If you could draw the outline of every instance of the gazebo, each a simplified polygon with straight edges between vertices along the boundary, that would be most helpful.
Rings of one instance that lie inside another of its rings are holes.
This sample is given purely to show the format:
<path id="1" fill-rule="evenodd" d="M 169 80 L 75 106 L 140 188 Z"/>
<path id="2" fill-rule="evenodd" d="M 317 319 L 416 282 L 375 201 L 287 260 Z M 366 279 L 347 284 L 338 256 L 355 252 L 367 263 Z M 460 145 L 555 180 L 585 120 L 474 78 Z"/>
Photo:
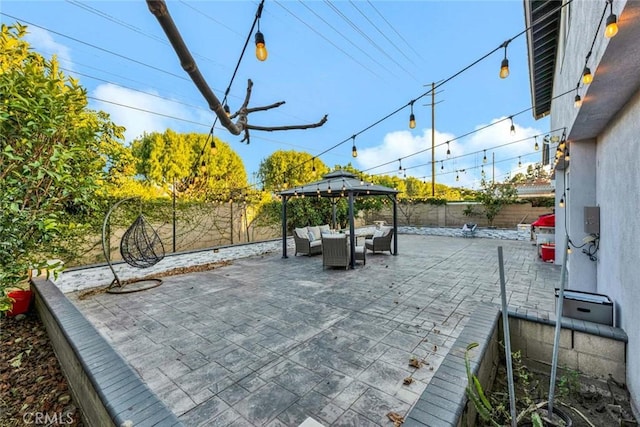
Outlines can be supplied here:
<path id="1" fill-rule="evenodd" d="M 287 204 L 288 198 L 301 196 L 310 197 L 323 197 L 332 199 L 333 207 L 333 223 L 336 224 L 336 214 L 335 199 L 341 197 L 348 197 L 348 208 L 351 252 L 350 257 L 350 265 L 352 269 L 355 264 L 355 251 L 356 239 L 354 227 L 354 197 L 383 196 L 389 197 L 393 204 L 393 228 L 394 232 L 393 245 L 393 255 L 397 255 L 397 203 L 396 196 L 398 191 L 391 188 L 362 181 L 352 173 L 342 170 L 337 170 L 323 176 L 323 179 L 279 192 L 282 197 L 282 244 L 283 258 L 287 258 Z"/>

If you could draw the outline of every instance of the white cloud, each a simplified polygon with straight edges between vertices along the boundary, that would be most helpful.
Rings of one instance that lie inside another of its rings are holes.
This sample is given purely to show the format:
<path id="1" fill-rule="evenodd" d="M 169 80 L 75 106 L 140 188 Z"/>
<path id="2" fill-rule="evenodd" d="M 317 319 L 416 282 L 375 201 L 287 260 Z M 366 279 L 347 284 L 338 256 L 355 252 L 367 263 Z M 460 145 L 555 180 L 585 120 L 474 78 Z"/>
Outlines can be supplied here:
<path id="1" fill-rule="evenodd" d="M 48 58 L 52 55 L 56 55 L 61 66 L 68 69 L 73 70 L 73 64 L 71 58 L 71 51 L 67 46 L 57 43 L 49 32 L 41 28 L 30 26 L 32 27 L 28 27 L 28 33 L 25 38 L 35 50 L 39 52 L 44 56 Z"/>
<path id="2" fill-rule="evenodd" d="M 91 107 L 109 113 L 113 122 L 126 128 L 125 139 L 129 142 L 147 132 L 163 132 L 168 128 L 178 131 L 189 131 L 206 132 L 206 128 L 193 124 L 187 124 L 189 128 L 185 129 L 184 123 L 171 118 L 150 113 L 149 111 L 169 116 L 206 123 L 201 117 L 194 117 L 185 107 L 167 100 L 110 84 L 101 84 L 93 91 L 92 96 L 99 99 L 113 102 L 121 105 L 93 100 L 94 105 Z M 130 106 L 141 110 L 124 107 L 120 105 Z M 145 91 L 156 94 L 157 92 L 150 90 Z"/>
<path id="3" fill-rule="evenodd" d="M 501 117 L 492 120 L 488 123 L 478 124 L 475 129 L 482 129 L 468 136 L 449 142 L 450 156 L 446 156 L 448 142 L 457 136 L 436 131 L 436 158 L 436 182 L 448 185 L 479 189 L 482 169 L 485 171 L 486 179 L 491 179 L 494 174 L 497 181 L 502 181 L 518 172 L 525 172 L 527 166 L 541 160 L 540 151 L 534 151 L 534 135 L 540 135 L 543 131 L 530 127 L 521 127 L 514 118 L 515 134 L 511 135 L 509 118 Z M 413 135 L 408 131 L 397 131 L 386 134 L 382 145 L 360 150 L 358 156 L 358 164 L 361 169 L 368 169 L 392 161 L 387 165 L 373 169 L 369 173 L 396 173 L 399 163 L 393 160 L 398 159 L 422 150 L 427 150 L 422 153 L 402 160 L 402 166 L 406 168 L 417 165 L 425 165 L 406 171 L 407 176 L 424 177 L 431 177 L 431 129 L 426 129 L 422 135 Z M 487 163 L 482 162 L 486 150 Z M 517 167 L 520 159 L 522 166 Z M 542 147 L 542 138 L 538 142 Z M 495 153 L 495 164 L 492 162 Z"/>
<path id="4" fill-rule="evenodd" d="M 366 172 L 372 174 L 390 172 L 389 174 L 398 170 L 399 165 L 397 159 L 406 157 L 420 151 L 423 151 L 418 154 L 402 160 L 402 167 L 408 169 L 406 172 L 408 176 L 423 176 L 430 167 L 431 157 L 431 129 L 425 129 L 422 135 L 415 135 L 408 131 L 397 131 L 389 133 L 385 136 L 382 144 L 378 146 L 358 150 L 357 162 L 360 169 L 365 170 L 375 168 Z M 452 134 L 441 133 L 436 131 L 435 136 L 435 144 L 437 145 L 453 138 Z M 392 163 L 380 167 L 375 167 L 388 162 Z"/>

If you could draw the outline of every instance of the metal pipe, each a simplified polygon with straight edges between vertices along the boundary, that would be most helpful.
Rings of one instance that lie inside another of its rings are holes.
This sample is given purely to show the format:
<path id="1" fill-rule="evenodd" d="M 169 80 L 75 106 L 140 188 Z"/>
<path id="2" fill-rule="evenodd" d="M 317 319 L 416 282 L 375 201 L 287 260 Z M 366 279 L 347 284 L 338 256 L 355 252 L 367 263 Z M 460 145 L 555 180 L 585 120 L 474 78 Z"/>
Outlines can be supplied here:
<path id="1" fill-rule="evenodd" d="M 517 427 L 516 407 L 515 398 L 515 390 L 513 376 L 513 370 L 511 352 L 511 347 L 509 327 L 508 316 L 508 307 L 506 297 L 506 284 L 504 271 L 503 252 L 502 246 L 498 246 L 498 254 L 501 294 L 503 328 L 505 347 L 505 354 L 507 369 L 507 377 L 508 383 L 510 404 L 511 424 L 512 427 Z"/>
<path id="2" fill-rule="evenodd" d="M 550 377 L 548 406 L 549 417 L 553 420 L 553 406 L 555 394 L 555 386 L 558 363 L 559 344 L 561 328 L 564 292 L 567 270 L 566 266 L 567 262 L 568 252 L 567 248 L 564 249 L 561 278 L 558 295 L 556 310 L 556 326 L 555 330 L 551 372 Z"/>

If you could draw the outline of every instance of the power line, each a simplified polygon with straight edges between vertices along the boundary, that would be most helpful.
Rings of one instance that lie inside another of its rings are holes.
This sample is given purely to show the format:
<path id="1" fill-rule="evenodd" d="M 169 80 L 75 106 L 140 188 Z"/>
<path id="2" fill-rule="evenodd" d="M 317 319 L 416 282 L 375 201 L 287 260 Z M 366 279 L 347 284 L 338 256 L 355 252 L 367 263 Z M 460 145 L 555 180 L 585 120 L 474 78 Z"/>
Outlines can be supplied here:
<path id="1" fill-rule="evenodd" d="M 66 0 L 67 2 L 88 12 L 94 14 L 119 25 L 146 37 L 161 43 L 166 46 L 171 46 L 165 39 L 160 37 L 146 32 L 139 28 L 122 20 L 118 19 L 107 13 L 82 2 L 75 0 Z M 217 65 L 224 65 L 204 55 L 194 52 L 193 55 L 200 58 L 211 62 Z"/>
<path id="2" fill-rule="evenodd" d="M 1 14 L 17 21 L 25 22 L 28 25 L 36 27 L 76 42 L 96 49 L 101 51 L 118 57 L 137 64 L 174 77 L 184 80 L 189 81 L 189 79 L 185 77 L 137 60 L 115 52 L 109 50 L 78 39 L 61 33 L 16 17 L 0 11 Z"/>
<path id="3" fill-rule="evenodd" d="M 306 8 L 323 22 L 335 32 L 339 35 L 350 44 L 357 49 L 374 62 L 379 66 L 384 69 L 391 74 L 393 74 L 393 72 L 387 68 L 381 63 L 378 61 L 365 50 L 355 44 L 352 40 L 337 29 L 327 21 L 327 20 L 312 9 L 302 0 L 298 0 L 302 6 Z"/>
<path id="4" fill-rule="evenodd" d="M 308 28 L 326 41 L 350 59 L 367 71 L 376 77 L 382 79 L 382 77 L 356 59 L 348 53 L 317 30 L 312 27 L 307 23 L 291 11 L 284 6 L 279 0 L 275 0 L 275 3 Z"/>
<path id="5" fill-rule="evenodd" d="M 420 58 L 423 59 L 419 52 L 413 48 L 412 44 L 407 41 L 396 29 L 375 6 L 370 0 L 367 0 L 367 2 L 374 10 L 394 32 L 400 39 L 404 41 L 407 46 Z"/>
<path id="6" fill-rule="evenodd" d="M 377 25 L 358 7 L 356 3 L 351 0 L 349 2 L 368 22 L 375 28 L 377 32 L 385 38 L 394 48 L 410 62 L 415 66 L 417 66 L 417 64 L 396 45 Z"/>
<path id="7" fill-rule="evenodd" d="M 346 22 L 376 49 L 388 58 L 412 78 L 416 81 L 419 81 L 415 76 L 399 63 L 392 57 L 377 43 L 370 37 L 357 25 L 333 4 L 328 0 L 324 0 L 324 3 Z"/>

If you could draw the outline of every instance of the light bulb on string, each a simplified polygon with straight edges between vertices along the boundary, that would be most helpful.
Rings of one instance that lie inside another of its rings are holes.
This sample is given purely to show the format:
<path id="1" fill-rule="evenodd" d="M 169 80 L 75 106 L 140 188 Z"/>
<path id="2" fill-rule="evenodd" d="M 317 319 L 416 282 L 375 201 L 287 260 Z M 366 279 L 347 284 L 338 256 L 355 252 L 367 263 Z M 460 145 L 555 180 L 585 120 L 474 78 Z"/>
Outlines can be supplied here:
<path id="1" fill-rule="evenodd" d="M 459 181 L 459 175 L 457 172 L 456 177 L 456 181 Z"/>
<path id="2" fill-rule="evenodd" d="M 487 159 L 486 153 L 486 149 L 484 150 L 483 163 L 485 163 L 486 164 L 488 160 Z"/>
<path id="3" fill-rule="evenodd" d="M 567 253 L 570 254 L 572 253 L 572 249 L 570 245 L 571 244 L 567 244 Z"/>
<path id="4" fill-rule="evenodd" d="M 538 142 L 537 141 L 537 136 L 534 136 L 535 143 L 534 148 L 535 151 L 538 151 L 540 147 L 539 146 Z"/>
<path id="5" fill-rule="evenodd" d="M 217 149 L 216 144 L 214 139 L 212 137 L 210 145 L 210 153 L 213 155 L 217 153 Z"/>
<path id="6" fill-rule="evenodd" d="M 452 155 L 451 154 L 449 143 L 451 141 L 447 141 L 446 143 L 447 145 L 447 150 L 446 155 L 448 156 Z"/>
<path id="7" fill-rule="evenodd" d="M 574 107 L 576 108 L 580 108 L 582 104 L 582 100 L 579 94 L 576 94 L 575 98 L 574 99 Z"/>
<path id="8" fill-rule="evenodd" d="M 511 40 L 510 40 L 503 42 L 504 52 L 504 59 L 502 60 L 499 75 L 500 78 L 503 79 L 507 78 L 509 75 L 509 61 L 507 58 L 507 47 Z"/>
<path id="9" fill-rule="evenodd" d="M 398 167 L 399 172 L 401 172 L 403 168 L 402 167 L 401 163 L 401 159 L 398 159 L 399 163 L 399 169 Z"/>
<path id="10" fill-rule="evenodd" d="M 312 171 L 315 175 L 316 170 L 315 165 L 315 157 L 312 157 Z"/>
<path id="11" fill-rule="evenodd" d="M 559 207 L 564 209 L 565 205 L 564 195 L 563 195 L 560 200 L 559 203 Z"/>
<path id="12" fill-rule="evenodd" d="M 522 165 L 521 158 L 519 155 L 518 167 L 521 167 Z"/>
<path id="13" fill-rule="evenodd" d="M 511 135 L 515 135 L 516 132 L 515 127 L 512 116 L 508 117 L 510 118 L 511 124 L 510 129 L 510 133 Z"/>
<path id="14" fill-rule="evenodd" d="M 267 49 L 266 48 L 265 41 L 263 33 L 258 30 L 255 35 L 256 53 L 257 60 L 264 61 L 267 59 L 268 55 Z"/>
<path id="15" fill-rule="evenodd" d="M 441 170 L 444 170 L 443 160 L 442 162 L 441 160 Z"/>
<path id="16" fill-rule="evenodd" d="M 586 85 L 591 83 L 593 80 L 593 76 L 589 67 L 585 66 L 583 72 L 582 82 Z"/>
<path id="17" fill-rule="evenodd" d="M 224 108 L 223 106 L 226 116 L 229 117 L 231 116 L 230 107 L 226 103 L 225 101 Z"/>
<path id="18" fill-rule="evenodd" d="M 410 103 L 411 113 L 410 111 L 409 127 L 410 129 L 414 129 L 416 127 L 416 123 L 415 116 L 413 110 L 413 106 L 414 102 L 413 99 Z"/>
<path id="19" fill-rule="evenodd" d="M 357 151 L 357 149 L 355 143 L 355 135 L 353 135 L 352 138 L 353 143 L 352 148 L 352 157 L 356 158 L 358 154 Z"/>
<path id="20" fill-rule="evenodd" d="M 608 0 L 610 7 L 610 15 L 607 17 L 605 30 L 604 34 L 606 38 L 611 38 L 615 36 L 618 32 L 617 17 L 613 12 L 612 7 L 613 0 Z"/>

